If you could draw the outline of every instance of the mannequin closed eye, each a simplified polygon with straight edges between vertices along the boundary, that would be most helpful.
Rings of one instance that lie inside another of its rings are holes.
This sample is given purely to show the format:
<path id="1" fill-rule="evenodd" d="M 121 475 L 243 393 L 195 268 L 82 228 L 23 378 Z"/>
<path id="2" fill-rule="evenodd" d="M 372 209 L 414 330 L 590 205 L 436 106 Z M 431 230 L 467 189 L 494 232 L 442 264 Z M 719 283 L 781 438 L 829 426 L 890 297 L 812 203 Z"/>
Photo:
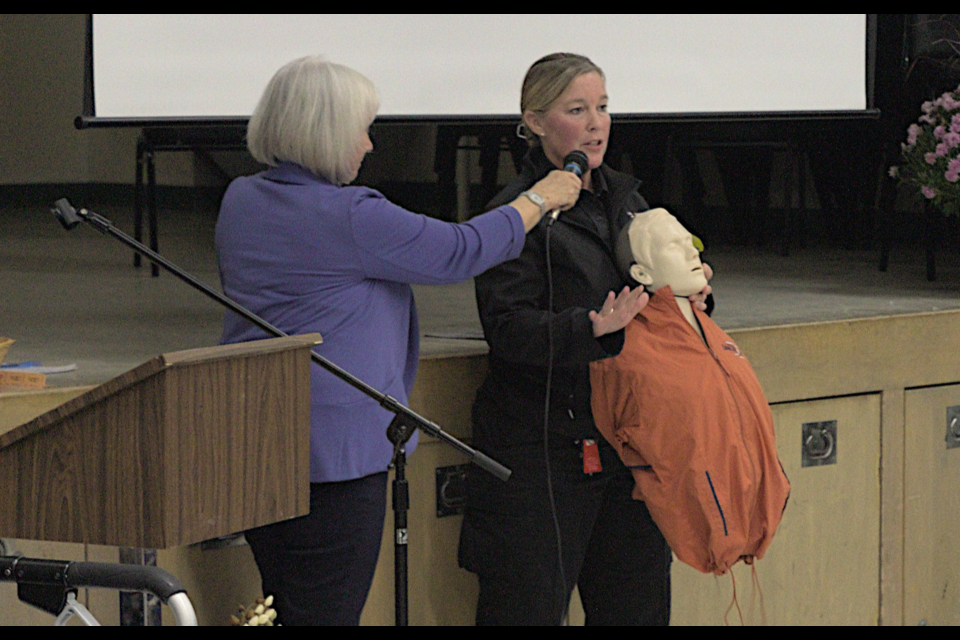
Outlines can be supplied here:
<path id="1" fill-rule="evenodd" d="M 679 254 L 678 260 L 684 260 L 689 264 L 690 272 L 702 272 L 703 270 L 699 255 L 699 251 L 693 246 L 692 239 L 692 235 L 688 234 L 682 239 L 676 240 L 669 245 L 668 250 Z"/>

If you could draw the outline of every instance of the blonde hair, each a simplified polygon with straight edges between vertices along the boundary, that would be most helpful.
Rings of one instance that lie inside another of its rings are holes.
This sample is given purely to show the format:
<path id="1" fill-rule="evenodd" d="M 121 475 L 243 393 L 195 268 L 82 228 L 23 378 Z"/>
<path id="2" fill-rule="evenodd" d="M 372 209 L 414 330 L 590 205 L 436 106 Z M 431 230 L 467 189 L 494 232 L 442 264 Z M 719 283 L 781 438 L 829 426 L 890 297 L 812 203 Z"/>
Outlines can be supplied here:
<path id="1" fill-rule="evenodd" d="M 345 66 L 325 61 L 319 56 L 309 56 L 292 61 L 280 68 L 270 80 L 249 121 L 247 132 L 247 147 L 257 161 L 272 166 L 282 162 L 292 162 L 335 184 L 345 184 L 352 179 L 353 164 L 363 134 L 372 122 L 379 107 L 379 98 L 374 84 L 360 73 Z"/>
<path id="2" fill-rule="evenodd" d="M 521 116 L 528 111 L 539 113 L 546 112 L 576 78 L 587 73 L 596 72 L 605 81 L 603 70 L 585 56 L 571 53 L 555 53 L 543 57 L 532 65 L 527 71 L 522 85 L 520 106 Z M 527 140 L 530 147 L 540 144 L 539 138 L 521 121 L 518 130 L 518 135 Z"/>

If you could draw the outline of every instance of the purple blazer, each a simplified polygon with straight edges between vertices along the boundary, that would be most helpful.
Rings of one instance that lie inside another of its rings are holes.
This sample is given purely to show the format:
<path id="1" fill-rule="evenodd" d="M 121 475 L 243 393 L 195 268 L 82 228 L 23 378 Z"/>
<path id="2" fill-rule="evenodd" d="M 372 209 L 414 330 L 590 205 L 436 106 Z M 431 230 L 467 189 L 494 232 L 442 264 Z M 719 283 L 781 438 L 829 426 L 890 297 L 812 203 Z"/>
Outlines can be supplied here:
<path id="1" fill-rule="evenodd" d="M 376 389 L 406 404 L 415 378 L 419 356 L 419 330 L 411 284 L 448 284 L 468 279 L 504 261 L 520 256 L 526 238 L 522 220 L 515 208 L 504 206 L 459 225 L 412 213 L 393 204 L 377 191 L 362 187 L 337 187 L 295 164 L 285 163 L 261 173 L 233 180 L 223 199 L 214 235 L 224 294 L 290 335 L 318 332 L 324 337 L 316 352 Z M 314 363 L 311 392 L 311 482 L 344 481 L 387 470 L 393 449 L 385 434 L 393 413 Z M 271 337 L 230 311 L 225 319 L 222 343 L 233 343 Z M 416 447 L 416 433 L 407 444 L 408 453 Z"/>

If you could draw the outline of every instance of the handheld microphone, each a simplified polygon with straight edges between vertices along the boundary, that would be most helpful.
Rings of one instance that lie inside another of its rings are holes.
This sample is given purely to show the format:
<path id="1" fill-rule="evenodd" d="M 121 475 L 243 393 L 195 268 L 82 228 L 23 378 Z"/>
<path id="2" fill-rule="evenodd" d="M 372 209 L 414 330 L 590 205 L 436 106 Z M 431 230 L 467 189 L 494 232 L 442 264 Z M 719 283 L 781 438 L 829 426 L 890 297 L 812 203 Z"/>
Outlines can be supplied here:
<path id="1" fill-rule="evenodd" d="M 574 150 L 567 154 L 563 161 L 563 170 L 573 173 L 580 177 L 589 169 L 588 159 L 585 153 L 579 150 Z M 550 224 L 556 221 L 561 211 L 560 209 L 555 209 L 550 215 Z"/>

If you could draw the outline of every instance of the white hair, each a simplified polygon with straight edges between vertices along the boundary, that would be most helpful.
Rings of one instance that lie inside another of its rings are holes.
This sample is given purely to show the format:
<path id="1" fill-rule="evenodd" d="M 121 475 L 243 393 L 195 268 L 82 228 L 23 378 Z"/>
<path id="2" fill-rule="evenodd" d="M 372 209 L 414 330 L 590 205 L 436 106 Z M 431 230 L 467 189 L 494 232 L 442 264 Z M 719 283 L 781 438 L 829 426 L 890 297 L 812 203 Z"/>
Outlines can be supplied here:
<path id="1" fill-rule="evenodd" d="M 309 56 L 292 61 L 280 68 L 270 80 L 249 121 L 247 132 L 247 148 L 257 161 L 272 166 L 282 162 L 292 162 L 337 185 L 345 184 L 352 179 L 353 163 L 362 136 L 372 122 L 379 107 L 379 98 L 374 84 L 359 72 L 342 65 L 328 62 L 317 56 Z"/>

